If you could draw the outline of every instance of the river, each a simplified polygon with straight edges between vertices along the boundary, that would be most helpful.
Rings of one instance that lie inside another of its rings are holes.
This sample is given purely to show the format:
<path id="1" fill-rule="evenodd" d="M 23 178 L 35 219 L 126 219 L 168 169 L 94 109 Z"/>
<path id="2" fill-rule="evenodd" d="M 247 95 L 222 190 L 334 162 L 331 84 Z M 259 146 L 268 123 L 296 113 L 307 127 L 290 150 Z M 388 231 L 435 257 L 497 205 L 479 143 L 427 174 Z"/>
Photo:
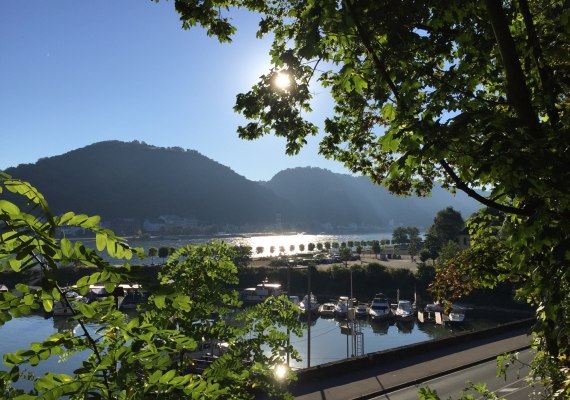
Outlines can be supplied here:
<path id="1" fill-rule="evenodd" d="M 363 336 L 363 353 L 370 353 L 420 342 L 443 338 L 465 330 L 477 330 L 495 326 L 500 323 L 508 322 L 508 316 L 489 315 L 470 318 L 468 313 L 467 320 L 463 326 L 454 328 L 419 323 L 417 320 L 411 323 L 377 322 L 361 321 L 360 326 Z M 80 333 L 76 322 L 66 317 L 49 317 L 41 315 L 31 315 L 14 319 L 0 327 L 0 350 L 2 354 L 20 349 L 27 349 L 30 343 L 40 341 L 57 332 L 72 331 Z M 310 365 L 313 366 L 343 359 L 353 354 L 352 337 L 341 333 L 341 326 L 347 322 L 335 319 L 317 318 L 311 323 L 311 344 Z M 85 352 L 71 356 L 64 361 L 55 355 L 32 369 L 35 376 L 41 376 L 47 372 L 64 373 L 70 374 L 89 353 Z M 300 362 L 291 362 L 291 368 L 296 369 L 307 367 L 309 358 L 308 351 L 307 323 L 305 323 L 303 337 L 291 336 L 291 342 L 304 359 Z M 32 384 L 21 380 L 15 387 L 30 389 Z M 89 328 L 95 329 L 96 325 Z"/>

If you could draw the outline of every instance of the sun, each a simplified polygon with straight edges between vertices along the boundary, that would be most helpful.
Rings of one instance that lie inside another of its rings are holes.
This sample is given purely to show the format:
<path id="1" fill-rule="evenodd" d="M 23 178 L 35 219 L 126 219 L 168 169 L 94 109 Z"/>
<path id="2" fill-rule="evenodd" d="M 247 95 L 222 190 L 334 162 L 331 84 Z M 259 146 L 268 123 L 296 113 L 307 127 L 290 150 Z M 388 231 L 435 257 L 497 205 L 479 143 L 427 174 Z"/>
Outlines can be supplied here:
<path id="1" fill-rule="evenodd" d="M 278 72 L 275 78 L 274 79 L 274 84 L 280 89 L 285 90 L 289 88 L 291 84 L 291 78 L 289 74 L 285 72 Z"/>

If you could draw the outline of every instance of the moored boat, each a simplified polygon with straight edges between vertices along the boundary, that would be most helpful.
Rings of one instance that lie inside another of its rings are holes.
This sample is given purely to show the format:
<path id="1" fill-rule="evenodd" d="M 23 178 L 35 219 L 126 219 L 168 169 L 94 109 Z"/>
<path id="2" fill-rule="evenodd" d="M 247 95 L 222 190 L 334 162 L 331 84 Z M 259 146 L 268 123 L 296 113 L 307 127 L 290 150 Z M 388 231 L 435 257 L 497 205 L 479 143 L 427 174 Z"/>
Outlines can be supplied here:
<path id="1" fill-rule="evenodd" d="M 462 324 L 465 320 L 465 316 L 466 308 L 458 305 L 453 305 L 451 311 L 447 314 L 442 314 L 443 323 L 451 325 Z"/>
<path id="2" fill-rule="evenodd" d="M 318 314 L 320 305 L 317 301 L 316 297 L 311 293 L 309 297 L 309 295 L 305 295 L 303 299 L 299 304 L 299 308 L 301 312 L 301 313 L 305 314 L 309 313 L 314 314 Z"/>
<path id="3" fill-rule="evenodd" d="M 406 300 L 399 300 L 396 308 L 394 312 L 394 318 L 398 321 L 413 321 L 414 317 L 414 310 L 412 306 L 410 301 Z"/>
<path id="4" fill-rule="evenodd" d="M 259 303 L 264 301 L 270 297 L 277 297 L 283 293 L 280 283 L 269 283 L 265 280 L 253 288 L 247 288 L 241 291 L 240 296 L 240 300 L 246 303 Z"/>
<path id="5" fill-rule="evenodd" d="M 340 296 L 337 302 L 334 306 L 335 312 L 335 316 L 341 318 L 343 318 L 347 316 L 349 305 L 349 298 L 346 296 Z"/>
<path id="6" fill-rule="evenodd" d="M 384 294 L 380 293 L 375 295 L 371 302 L 369 307 L 368 312 L 369 317 L 373 320 L 384 320 L 389 319 L 392 315 L 391 309 L 387 298 Z"/>
<path id="7" fill-rule="evenodd" d="M 335 316 L 335 304 L 333 303 L 323 303 L 319 308 L 319 313 L 321 317 L 323 317 L 327 318 L 327 317 L 331 318 Z"/>

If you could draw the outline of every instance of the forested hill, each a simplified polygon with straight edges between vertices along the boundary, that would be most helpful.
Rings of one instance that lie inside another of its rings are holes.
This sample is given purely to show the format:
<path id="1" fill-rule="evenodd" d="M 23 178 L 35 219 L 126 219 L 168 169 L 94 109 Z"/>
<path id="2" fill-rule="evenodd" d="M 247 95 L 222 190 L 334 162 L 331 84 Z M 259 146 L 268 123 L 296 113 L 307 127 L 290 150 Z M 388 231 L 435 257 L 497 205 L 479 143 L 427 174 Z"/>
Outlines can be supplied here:
<path id="1" fill-rule="evenodd" d="M 260 228 L 311 231 L 356 229 L 373 231 L 384 230 L 388 231 L 399 225 L 429 226 L 436 212 L 448 206 L 454 206 L 466 219 L 477 207 L 477 203 L 462 195 L 454 196 L 441 189 L 435 191 L 433 197 L 425 199 L 394 197 L 382 188 L 373 185 L 367 178 L 338 174 L 318 168 L 298 168 L 281 171 L 268 182 L 253 182 L 195 151 L 178 148 L 160 148 L 137 142 L 106 141 L 98 143 L 57 156 L 42 159 L 34 164 L 25 164 L 6 170 L 11 176 L 32 182 L 43 193 L 55 213 L 70 211 L 101 216 L 105 219 L 133 218 L 139 220 L 152 219 L 162 215 L 175 215 L 194 219 L 200 224 L 235 225 L 247 230 Z"/>
<path id="2" fill-rule="evenodd" d="M 319 221 L 330 221 L 336 219 L 344 223 L 371 224 L 387 227 L 403 225 L 426 227 L 431 224 L 436 213 L 450 205 L 460 212 L 465 220 L 481 206 L 462 192 L 453 195 L 439 187 L 434 188 L 432 196 L 427 198 L 393 196 L 383 187 L 376 186 L 367 178 L 334 173 L 320 168 L 296 168 L 282 171 L 276 174 L 270 181 L 262 183 L 280 196 L 287 199 L 296 206 L 308 211 L 308 220 Z"/>
<path id="3" fill-rule="evenodd" d="M 58 156 L 41 159 L 37 163 L 22 165 L 5 171 L 12 176 L 29 181 L 41 190 L 55 213 L 71 210 L 84 213 L 100 215 L 104 218 L 151 218 L 163 215 L 175 215 L 192 218 L 210 223 L 237 224 L 263 224 L 274 221 L 277 212 L 287 217 L 291 214 L 291 206 L 284 200 L 279 198 L 270 190 L 239 175 L 230 169 L 192 150 L 184 150 L 180 148 L 160 148 L 137 142 L 106 141 L 98 143 Z"/>

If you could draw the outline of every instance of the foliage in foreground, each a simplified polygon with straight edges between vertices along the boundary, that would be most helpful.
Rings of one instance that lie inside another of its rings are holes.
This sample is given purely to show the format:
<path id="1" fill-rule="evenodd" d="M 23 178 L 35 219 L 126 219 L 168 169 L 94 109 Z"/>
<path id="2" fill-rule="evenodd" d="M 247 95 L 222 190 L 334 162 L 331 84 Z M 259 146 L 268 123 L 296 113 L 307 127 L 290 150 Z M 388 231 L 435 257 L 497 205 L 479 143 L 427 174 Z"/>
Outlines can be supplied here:
<path id="1" fill-rule="evenodd" d="M 264 392 L 274 396 L 287 396 L 283 386 L 277 383 L 272 369 L 284 362 L 284 354 L 289 351 L 294 359 L 299 357 L 287 342 L 285 326 L 300 334 L 293 305 L 284 297 L 235 313 L 239 304 L 236 292 L 228 288 L 237 283 L 237 269 L 232 262 L 233 250 L 222 243 L 183 247 L 172 254 L 161 274 L 159 283 L 148 287 L 153 293 L 136 316 L 129 318 L 117 310 L 112 296 L 107 300 L 88 304 L 65 297 L 67 289 L 53 277 L 60 264 L 79 263 L 93 268 L 93 274 L 78 279 L 73 288 L 81 294 L 87 294 L 90 285 L 102 283 L 108 293 L 112 293 L 119 283 L 135 283 L 137 278 L 127 261 L 135 253 L 142 254 L 108 230 L 98 226 L 99 218 L 69 213 L 62 216 L 52 215 L 44 198 L 29 184 L 0 174 L 0 194 L 7 190 L 26 199 L 19 206 L 0 197 L 0 265 L 3 271 L 10 270 L 22 273 L 22 279 L 28 279 L 30 273 L 40 276 L 39 286 L 33 287 L 23 283 L 17 284 L 18 293 L 0 293 L 0 323 L 4 324 L 33 312 L 51 312 L 55 302 L 62 301 L 74 309 L 73 319 L 80 325 L 79 333 L 57 333 L 29 347 L 4 355 L 4 363 L 11 369 L 0 372 L 0 394 L 6 398 L 27 399 L 39 398 L 54 399 L 66 396 L 73 399 L 214 398 L 252 398 L 256 392 Z M 65 359 L 80 351 L 85 357 L 71 375 L 52 372 L 37 378 L 26 373 L 27 366 L 36 366 L 51 356 Z M 228 343 L 227 351 L 200 373 L 193 367 L 194 352 L 203 340 Z M 64 226 L 77 226 L 92 231 L 96 236 L 97 251 L 77 242 L 57 238 L 56 231 Z M 28 378 L 32 380 L 34 389 L 26 394 L 14 388 L 11 383 Z M 105 260 L 100 254 L 105 253 L 124 264 L 117 266 Z"/>
<path id="2" fill-rule="evenodd" d="M 506 280 L 520 283 L 518 295 L 538 310 L 534 345 L 556 365 L 564 379 L 550 381 L 553 396 L 570 397 L 570 168 L 570 123 L 569 78 L 570 9 L 567 1 L 555 0 L 438 0 L 394 2 L 386 0 L 313 0 L 299 1 L 215 0 L 207 2 L 178 1 L 174 2 L 185 29 L 199 24 L 222 42 L 229 42 L 235 30 L 231 18 L 232 7 L 246 8 L 260 15 L 258 36 L 270 35 L 274 43 L 270 51 L 273 66 L 248 93 L 238 94 L 235 109 L 250 121 L 237 129 L 241 138 L 254 139 L 269 134 L 285 138 L 287 154 L 296 154 L 319 129 L 309 116 L 315 81 L 329 90 L 334 101 L 334 113 L 324 120 L 320 153 L 341 162 L 354 173 L 361 173 L 395 193 L 427 195 L 438 181 L 453 191 L 460 190 L 487 206 L 506 214 L 499 240 L 482 240 L 473 251 L 491 255 L 498 261 L 470 271 L 484 285 L 495 285 Z M 291 83 L 286 89 L 275 86 L 275 78 L 283 73 L 290 75 Z M 484 221 L 471 227 L 470 235 L 484 235 L 488 226 Z M 504 250 L 497 255 L 493 243 Z"/>

